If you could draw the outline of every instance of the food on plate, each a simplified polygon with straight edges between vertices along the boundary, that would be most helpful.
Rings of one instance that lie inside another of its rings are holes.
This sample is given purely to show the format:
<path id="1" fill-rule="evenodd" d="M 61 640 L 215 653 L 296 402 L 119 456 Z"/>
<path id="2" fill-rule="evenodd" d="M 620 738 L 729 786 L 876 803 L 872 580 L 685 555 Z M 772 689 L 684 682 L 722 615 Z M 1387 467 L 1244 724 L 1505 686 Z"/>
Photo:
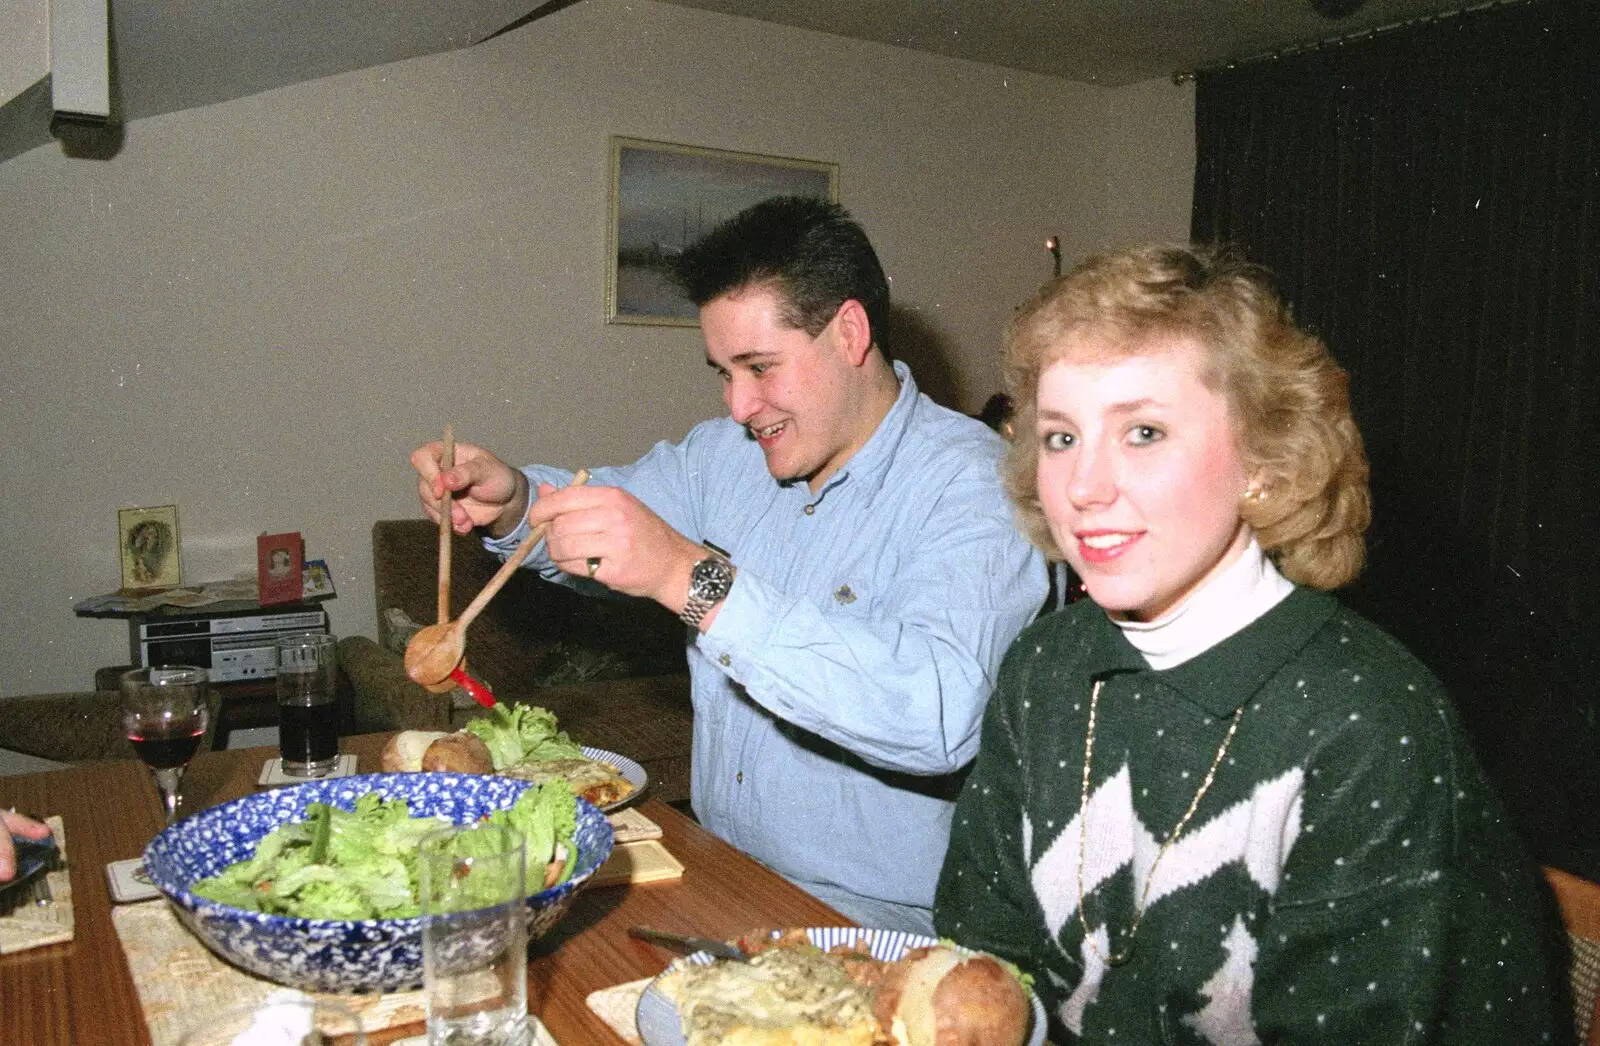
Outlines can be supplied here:
<path id="1" fill-rule="evenodd" d="M 239 908 L 304 918 L 348 920 L 404 918 L 419 915 L 416 849 L 423 836 L 451 823 L 439 817 L 411 817 L 406 802 L 370 792 L 358 797 L 351 812 L 323 803 L 308 803 L 305 820 L 279 825 L 259 841 L 253 855 L 190 887 L 193 893 L 206 899 Z M 512 806 L 488 814 L 487 822 L 515 827 L 525 838 L 528 891 L 532 894 L 568 879 L 576 862 L 576 805 L 572 791 L 561 781 L 526 788 Z"/>
<path id="2" fill-rule="evenodd" d="M 990 956 L 941 945 L 910 950 L 902 959 L 889 965 L 876 991 L 875 1014 L 881 1026 L 889 1028 L 894 1042 L 903 1046 L 997 1046 L 1001 1044 L 1022 1044 L 1028 1031 L 1029 1005 L 1026 992 L 1014 972 Z"/>
<path id="3" fill-rule="evenodd" d="M 803 1042 L 820 1046 L 871 1046 L 876 1040 L 877 1024 L 872 1016 L 872 991 L 853 980 L 840 959 L 814 948 L 786 947 L 765 950 L 745 962 L 718 961 L 706 966 L 686 965 L 670 980 L 688 1046 L 749 1046 Z"/>
<path id="4" fill-rule="evenodd" d="M 402 731 L 390 738 L 381 755 L 381 766 L 384 771 L 439 771 L 480 774 L 494 773 L 494 767 L 489 749 L 477 736 L 467 732 Z"/>
<path id="5" fill-rule="evenodd" d="M 941 944 L 909 950 L 898 961 L 882 962 L 848 944 L 827 953 L 812 945 L 803 931 L 792 931 L 771 939 L 749 934 L 738 943 L 751 958 L 746 962 L 719 960 L 706 965 L 685 964 L 661 978 L 656 987 L 676 1003 L 688 1046 L 1020 1046 L 1026 1039 L 1030 1016 L 1026 980 L 1015 968 L 988 955 Z"/>
<path id="6" fill-rule="evenodd" d="M 381 769 L 386 772 L 420 771 L 423 754 L 434 741 L 447 736 L 446 732 L 436 731 L 404 730 L 393 735 L 385 745 L 380 757 Z"/>
<path id="7" fill-rule="evenodd" d="M 421 761 L 421 769 L 425 771 L 440 771 L 481 774 L 493 772 L 494 768 L 490 751 L 476 735 L 465 732 L 449 734 L 433 741 L 424 752 Z"/>
<path id="8" fill-rule="evenodd" d="M 471 721 L 460 731 L 449 733 L 429 731 L 401 731 L 389 740 L 382 754 L 382 769 L 396 771 L 445 769 L 471 773 L 496 773 L 541 783 L 559 778 L 566 781 L 575 793 L 601 808 L 625 800 L 636 788 L 612 763 L 585 757 L 579 745 L 558 728 L 555 715 L 542 707 L 496 703 L 487 715 Z"/>
<path id="9" fill-rule="evenodd" d="M 582 757 L 575 759 L 560 759 L 519 764 L 500 770 L 503 775 L 534 781 L 541 784 L 554 779 L 565 780 L 575 792 L 596 806 L 605 807 L 624 799 L 634 791 L 634 785 L 626 779 L 614 765 L 605 761 Z"/>
<path id="10" fill-rule="evenodd" d="M 556 715 L 545 708 L 521 704 L 507 705 L 497 702 L 486 714 L 468 722 L 464 728 L 477 736 L 490 748 L 496 770 L 533 761 L 566 758 L 581 758 L 581 747 L 558 727 Z"/>

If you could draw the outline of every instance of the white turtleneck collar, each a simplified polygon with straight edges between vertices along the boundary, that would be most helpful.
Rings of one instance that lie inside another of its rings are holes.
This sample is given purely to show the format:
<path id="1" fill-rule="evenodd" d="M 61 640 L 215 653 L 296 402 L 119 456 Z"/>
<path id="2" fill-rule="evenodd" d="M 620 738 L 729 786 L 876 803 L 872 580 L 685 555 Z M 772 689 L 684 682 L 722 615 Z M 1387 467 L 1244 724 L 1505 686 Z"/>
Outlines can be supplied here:
<path id="1" fill-rule="evenodd" d="M 1248 626 L 1288 596 L 1295 587 L 1269 562 L 1252 534 L 1248 546 L 1235 561 L 1187 597 L 1181 604 L 1154 622 L 1114 620 L 1130 643 L 1142 654 L 1153 669 L 1165 670 L 1186 662 Z"/>

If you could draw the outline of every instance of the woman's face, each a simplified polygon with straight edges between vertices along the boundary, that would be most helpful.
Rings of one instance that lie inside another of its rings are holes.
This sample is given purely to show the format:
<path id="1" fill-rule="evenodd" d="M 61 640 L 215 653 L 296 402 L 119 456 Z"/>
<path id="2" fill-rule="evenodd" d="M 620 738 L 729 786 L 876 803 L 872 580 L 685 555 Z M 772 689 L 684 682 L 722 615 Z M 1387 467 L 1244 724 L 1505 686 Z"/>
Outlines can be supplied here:
<path id="1" fill-rule="evenodd" d="M 1234 561 L 1248 545 L 1250 533 L 1239 512 L 1248 480 L 1223 396 L 1201 381 L 1202 350 L 1189 339 L 1175 339 L 1137 355 L 1112 355 L 1094 342 L 1073 339 L 1066 358 L 1049 366 L 1041 375 L 1037 393 L 1038 487 L 1050 531 L 1093 600 L 1114 616 L 1150 622 L 1167 613 L 1210 576 Z"/>

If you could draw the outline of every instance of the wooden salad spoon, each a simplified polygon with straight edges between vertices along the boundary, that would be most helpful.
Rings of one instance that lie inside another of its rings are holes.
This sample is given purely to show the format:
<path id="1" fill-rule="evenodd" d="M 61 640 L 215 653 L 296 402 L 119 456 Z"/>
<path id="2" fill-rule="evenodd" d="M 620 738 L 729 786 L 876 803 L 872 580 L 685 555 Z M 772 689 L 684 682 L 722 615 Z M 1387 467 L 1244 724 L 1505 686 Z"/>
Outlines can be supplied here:
<path id="1" fill-rule="evenodd" d="M 514 552 L 454 621 L 426 626 L 418 631 L 408 643 L 404 657 L 404 664 L 408 676 L 419 684 L 429 686 L 449 679 L 462 661 L 464 652 L 465 630 L 526 559 L 545 532 L 546 527 L 541 525 L 532 529 Z M 582 486 L 590 478 L 587 470 L 579 469 L 569 486 Z"/>

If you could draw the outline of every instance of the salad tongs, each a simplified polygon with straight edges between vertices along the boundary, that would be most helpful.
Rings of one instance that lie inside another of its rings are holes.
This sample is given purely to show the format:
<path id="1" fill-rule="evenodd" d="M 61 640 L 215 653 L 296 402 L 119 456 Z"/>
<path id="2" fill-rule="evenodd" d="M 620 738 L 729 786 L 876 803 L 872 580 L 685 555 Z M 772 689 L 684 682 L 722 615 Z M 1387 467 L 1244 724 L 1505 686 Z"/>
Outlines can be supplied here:
<path id="1" fill-rule="evenodd" d="M 668 933 L 634 925 L 628 931 L 631 936 L 657 944 L 663 945 L 685 954 L 704 952 L 716 958 L 744 962 L 749 958 L 743 950 L 724 941 L 708 938 Z"/>

